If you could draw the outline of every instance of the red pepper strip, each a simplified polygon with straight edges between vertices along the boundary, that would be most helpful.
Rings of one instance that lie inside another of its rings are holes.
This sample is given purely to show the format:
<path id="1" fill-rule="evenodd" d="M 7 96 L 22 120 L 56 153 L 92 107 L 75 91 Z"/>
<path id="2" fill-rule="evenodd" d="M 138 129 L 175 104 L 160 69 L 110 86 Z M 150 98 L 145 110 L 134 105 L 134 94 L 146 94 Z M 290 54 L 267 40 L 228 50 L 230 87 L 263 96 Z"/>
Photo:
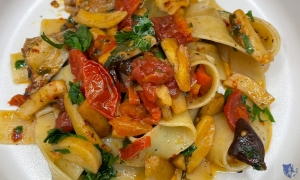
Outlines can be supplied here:
<path id="1" fill-rule="evenodd" d="M 213 80 L 212 76 L 210 76 L 210 75 L 206 73 L 206 69 L 205 65 L 202 65 L 202 64 L 197 68 L 196 72 L 197 82 L 197 84 L 201 85 L 200 90 L 201 95 L 205 95 L 209 90 L 211 87 Z"/>
<path id="2" fill-rule="evenodd" d="M 137 156 L 140 151 L 151 146 L 151 140 L 150 136 L 145 136 L 141 138 L 136 140 L 131 144 L 129 145 L 125 148 L 122 148 L 118 151 L 120 151 L 121 159 L 125 160 L 129 160 L 132 159 Z"/>
<path id="3" fill-rule="evenodd" d="M 140 104 L 140 100 L 139 96 L 138 96 L 136 91 L 135 90 L 133 85 L 130 85 L 128 90 L 129 104 L 135 105 L 139 105 Z"/>
<path id="4" fill-rule="evenodd" d="M 114 118 L 120 98 L 120 93 L 112 78 L 105 68 L 100 64 L 93 61 L 87 61 L 84 66 L 83 70 L 84 78 L 84 86 L 86 99 L 88 100 L 90 106 L 92 107 L 99 112 L 105 117 L 109 119 L 110 119 Z"/>
<path id="5" fill-rule="evenodd" d="M 95 41 L 94 42 L 94 47 L 100 50 L 102 55 L 103 54 L 104 54 L 111 51 L 113 48 L 117 46 L 117 42 L 116 42 L 115 38 L 107 36 L 102 35 L 98 35 Z"/>
<path id="6" fill-rule="evenodd" d="M 125 136 L 136 136 L 144 134 L 152 130 L 152 126 L 150 124 L 142 123 L 141 121 L 137 121 L 132 119 L 128 116 L 126 115 L 121 115 L 123 116 L 112 118 L 109 122 L 109 124 L 111 124 L 118 135 Z"/>
<path id="7" fill-rule="evenodd" d="M 28 98 L 29 97 L 24 95 L 18 94 L 16 94 L 16 95 L 12 97 L 10 101 L 8 102 L 10 105 L 11 106 L 16 106 L 20 107 L 21 105 L 25 103 L 25 102 Z"/>
<path id="8" fill-rule="evenodd" d="M 161 110 L 156 104 L 156 103 L 149 100 L 148 99 L 145 94 L 145 93 L 141 91 L 137 93 L 139 94 L 139 96 L 141 99 L 143 103 L 147 109 L 150 113 L 152 117 L 155 121 L 154 120 L 154 124 L 157 124 L 158 122 L 161 118 Z"/>
<path id="9" fill-rule="evenodd" d="M 234 133 L 236 125 L 236 124 L 238 120 L 239 119 L 241 118 L 248 122 L 250 122 L 249 115 L 246 105 L 245 106 L 242 102 L 242 95 L 243 95 L 241 91 L 237 89 L 235 89 L 229 96 L 224 107 L 224 113 L 227 120 L 229 126 Z"/>

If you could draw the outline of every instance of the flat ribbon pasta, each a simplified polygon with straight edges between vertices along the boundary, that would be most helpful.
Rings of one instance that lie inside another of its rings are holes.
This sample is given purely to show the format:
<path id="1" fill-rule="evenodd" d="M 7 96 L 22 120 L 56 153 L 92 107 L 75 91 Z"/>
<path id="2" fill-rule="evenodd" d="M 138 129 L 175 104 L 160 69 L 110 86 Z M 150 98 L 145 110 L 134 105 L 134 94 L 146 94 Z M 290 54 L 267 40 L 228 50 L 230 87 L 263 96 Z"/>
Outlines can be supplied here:
<path id="1" fill-rule="evenodd" d="M 186 10 L 185 16 L 187 20 L 193 24 L 193 30 L 192 35 L 194 38 L 198 38 L 212 41 L 230 46 L 246 54 L 247 54 L 246 49 L 240 45 L 234 40 L 224 22 L 229 23 L 229 13 L 221 11 L 217 11 L 215 8 L 201 5 L 202 4 L 192 4 Z M 278 33 L 274 27 L 270 24 L 265 21 L 255 17 L 255 22 L 251 22 L 251 24 L 257 33 L 258 33 L 262 43 L 268 52 L 270 52 L 275 56 L 278 52 L 280 48 L 280 38 Z"/>
<path id="2" fill-rule="evenodd" d="M 152 130 L 145 134 L 145 136 L 150 136 L 151 140 L 151 147 L 145 149 L 139 152 L 139 157 L 133 160 L 125 161 L 126 164 L 132 166 L 137 166 L 137 167 L 145 165 L 145 159 L 146 155 L 157 155 L 163 158 L 169 158 L 179 153 L 187 148 L 195 141 L 196 137 L 196 130 L 193 124 L 193 121 L 190 116 L 188 111 L 181 114 L 174 115 L 171 120 L 165 121 L 167 120 L 160 120 L 157 126 L 155 126 Z M 132 137 L 131 140 L 133 141 L 136 139 Z"/>
<path id="3" fill-rule="evenodd" d="M 233 140 L 234 134 L 229 127 L 225 117 L 224 113 L 220 113 L 214 116 L 216 129 L 215 134 L 215 138 L 214 143 L 210 151 L 206 157 L 212 164 L 219 165 L 217 166 L 223 167 L 229 171 L 236 172 L 242 171 L 243 170 L 250 166 L 240 161 L 239 161 L 232 157 L 228 155 L 228 150 Z M 270 122 L 266 121 L 267 124 L 262 124 L 257 120 L 250 124 L 262 141 L 266 150 L 269 145 L 271 134 L 271 129 Z"/>
<path id="4" fill-rule="evenodd" d="M 52 150 L 51 145 L 43 142 L 47 135 L 47 131 L 55 127 L 55 117 L 54 113 L 48 113 L 37 118 L 36 123 L 35 136 L 36 134 L 36 142 L 44 157 L 47 162 L 52 175 L 53 180 L 77 180 L 83 171 L 83 168 L 82 168 L 75 164 L 61 158 L 62 159 L 56 159 L 50 156 L 49 155 L 49 154 Z"/>

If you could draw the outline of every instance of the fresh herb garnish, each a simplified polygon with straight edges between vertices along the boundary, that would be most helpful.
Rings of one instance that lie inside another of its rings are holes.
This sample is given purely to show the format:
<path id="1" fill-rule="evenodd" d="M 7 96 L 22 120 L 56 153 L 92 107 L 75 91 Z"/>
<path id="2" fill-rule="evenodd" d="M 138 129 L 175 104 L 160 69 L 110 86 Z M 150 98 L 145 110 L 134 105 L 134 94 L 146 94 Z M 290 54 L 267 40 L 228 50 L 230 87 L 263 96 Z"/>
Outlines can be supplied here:
<path id="1" fill-rule="evenodd" d="M 228 98 L 233 91 L 231 88 L 227 88 L 224 94 L 224 98 L 225 102 L 226 102 Z"/>
<path id="2" fill-rule="evenodd" d="M 193 24 L 191 22 L 190 24 L 190 28 L 193 28 Z"/>
<path id="3" fill-rule="evenodd" d="M 95 174 L 92 173 L 85 169 L 86 175 L 83 180 L 109 180 L 117 175 L 117 171 L 113 168 L 113 164 L 119 159 L 119 156 L 115 156 L 115 157 L 110 153 L 100 148 L 99 145 L 95 145 L 101 153 L 102 157 L 102 164 L 99 169 L 99 171 Z"/>
<path id="4" fill-rule="evenodd" d="M 71 31 L 67 31 L 63 34 L 65 41 L 63 44 L 59 44 L 55 43 L 48 38 L 44 33 L 44 31 L 42 35 L 41 34 L 41 38 L 48 43 L 58 49 L 64 48 L 62 47 L 66 44 L 68 44 L 71 48 L 76 49 L 77 49 L 83 52 L 87 50 L 90 45 L 92 38 L 92 37 L 87 26 L 83 25 L 81 25 L 77 30 L 76 32 Z"/>
<path id="5" fill-rule="evenodd" d="M 167 58 L 166 57 L 165 54 L 161 51 L 156 51 L 155 54 L 158 58 L 163 59 Z"/>
<path id="6" fill-rule="evenodd" d="M 183 156 L 188 157 L 186 156 L 191 156 L 193 152 L 197 149 L 197 146 L 196 146 L 193 144 L 186 149 L 179 154 L 183 154 Z"/>
<path id="7" fill-rule="evenodd" d="M 23 131 L 23 126 L 18 126 L 14 128 L 13 131 L 18 134 L 21 134 Z"/>
<path id="8" fill-rule="evenodd" d="M 122 148 L 126 148 L 130 143 L 131 145 L 131 141 L 126 137 L 122 142 L 123 146 Z"/>
<path id="9" fill-rule="evenodd" d="M 254 51 L 254 50 L 251 44 L 250 40 L 248 36 L 244 34 L 242 34 L 241 37 L 243 41 L 246 51 L 248 54 L 252 54 Z"/>
<path id="10" fill-rule="evenodd" d="M 61 44 L 55 43 L 46 36 L 44 32 L 43 32 L 41 36 L 42 39 L 49 44 L 58 49 L 62 49 L 64 45 L 65 44 Z"/>
<path id="11" fill-rule="evenodd" d="M 121 44 L 125 42 L 125 41 L 129 41 L 133 40 L 133 47 L 140 48 L 142 52 L 148 51 L 151 47 L 151 39 L 145 40 L 143 37 L 150 35 L 154 36 L 155 34 L 155 32 L 153 28 L 153 24 L 148 17 L 149 10 L 144 16 L 137 15 L 132 19 L 137 23 L 133 26 L 133 30 L 131 31 L 127 31 L 117 32 L 117 35 L 116 33 L 115 38 L 118 44 Z"/>
<path id="12" fill-rule="evenodd" d="M 69 45 L 71 47 L 75 49 L 77 49 L 83 52 L 87 50 L 90 45 L 92 38 L 92 37 L 89 30 L 86 25 L 81 25 L 77 30 L 76 32 L 70 31 L 66 31 L 63 36 L 64 36 L 65 40 L 65 43 Z"/>
<path id="13" fill-rule="evenodd" d="M 63 149 L 54 149 L 53 152 L 58 152 L 62 154 L 69 154 L 70 152 L 70 150 L 65 148 Z"/>
<path id="14" fill-rule="evenodd" d="M 75 84 L 71 82 L 69 82 L 70 89 L 68 93 L 68 96 L 71 101 L 72 104 L 76 104 L 80 105 L 85 99 L 85 98 L 81 91 L 80 90 L 81 83 L 79 82 L 78 82 Z"/>
<path id="15" fill-rule="evenodd" d="M 82 136 L 73 134 L 69 132 L 64 132 L 60 129 L 56 128 L 55 129 L 51 129 L 47 132 L 48 134 L 46 138 L 45 138 L 43 142 L 46 143 L 48 142 L 50 144 L 56 144 L 61 140 L 67 137 L 75 137 L 80 138 L 86 140 L 86 138 Z"/>
<path id="16" fill-rule="evenodd" d="M 15 67 L 16 69 L 20 69 L 26 66 L 25 60 L 17 60 L 15 63 Z"/>
<path id="17" fill-rule="evenodd" d="M 267 115 L 270 122 L 275 122 L 275 121 L 272 114 L 271 113 L 268 107 L 266 107 L 266 108 L 262 110 L 255 104 L 254 104 L 252 108 L 250 107 L 248 107 L 248 110 L 251 114 L 250 119 L 252 122 L 256 120 L 256 118 L 261 122 L 267 121 L 265 119 L 264 121 L 261 117 L 261 114 L 264 113 Z"/>
<path id="18" fill-rule="evenodd" d="M 247 12 L 246 15 L 250 18 L 252 22 L 255 22 L 255 20 L 252 14 L 252 11 L 251 10 Z"/>

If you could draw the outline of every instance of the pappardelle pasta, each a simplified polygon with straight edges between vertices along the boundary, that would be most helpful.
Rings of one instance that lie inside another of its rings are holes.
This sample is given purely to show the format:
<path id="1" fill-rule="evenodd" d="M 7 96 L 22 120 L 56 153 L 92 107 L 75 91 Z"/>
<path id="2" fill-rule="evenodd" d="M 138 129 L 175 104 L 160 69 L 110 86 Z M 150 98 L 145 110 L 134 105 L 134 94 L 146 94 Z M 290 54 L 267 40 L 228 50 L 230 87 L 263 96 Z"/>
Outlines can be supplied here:
<path id="1" fill-rule="evenodd" d="M 244 12 L 239 9 L 231 13 L 218 9 L 209 1 L 190 2 L 186 0 L 173 1 L 157 0 L 106 0 L 64 0 L 65 8 L 71 15 L 66 19 L 43 19 L 41 27 L 41 35 L 33 38 L 27 38 L 20 53 L 11 54 L 11 64 L 14 83 L 28 83 L 25 93 L 16 95 L 9 101 L 10 105 L 18 107 L 15 111 L 0 110 L 0 144 L 37 144 L 47 162 L 54 180 L 98 180 L 121 179 L 161 180 L 214 179 L 213 167 L 230 172 L 240 172 L 250 167 L 256 170 L 267 170 L 268 162 L 263 161 L 272 136 L 272 122 L 275 122 L 269 108 L 275 99 L 265 88 L 265 73 L 280 49 L 280 36 L 274 27 L 267 22 L 252 15 L 252 11 Z"/>

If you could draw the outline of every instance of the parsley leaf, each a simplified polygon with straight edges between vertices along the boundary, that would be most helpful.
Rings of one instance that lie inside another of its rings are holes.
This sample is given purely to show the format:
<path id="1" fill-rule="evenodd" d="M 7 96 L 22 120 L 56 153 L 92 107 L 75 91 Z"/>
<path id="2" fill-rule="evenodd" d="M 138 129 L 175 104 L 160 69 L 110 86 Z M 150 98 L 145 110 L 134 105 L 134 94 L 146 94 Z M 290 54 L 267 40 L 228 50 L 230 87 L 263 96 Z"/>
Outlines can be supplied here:
<path id="1" fill-rule="evenodd" d="M 17 60 L 15 63 L 15 67 L 16 69 L 20 69 L 26 66 L 25 60 Z"/>
<path id="2" fill-rule="evenodd" d="M 252 122 L 256 120 L 257 117 L 259 121 L 262 122 L 266 121 L 267 120 L 263 120 L 261 117 L 262 112 L 263 113 L 267 115 L 269 120 L 271 121 L 269 122 L 275 122 L 274 118 L 273 117 L 273 116 L 267 106 L 266 108 L 262 110 L 255 104 L 254 104 L 251 110 L 250 106 L 249 108 L 248 106 L 248 110 L 252 115 L 251 114 L 250 119 Z"/>
<path id="3" fill-rule="evenodd" d="M 126 137 L 122 142 L 123 146 L 122 148 L 126 148 L 130 143 L 131 145 L 131 141 Z"/>
<path id="4" fill-rule="evenodd" d="M 252 22 L 255 22 L 255 20 L 252 14 L 252 11 L 251 10 L 247 12 L 246 15 L 250 18 Z"/>
<path id="5" fill-rule="evenodd" d="M 85 98 L 81 91 L 80 90 L 81 83 L 79 82 L 76 83 L 78 84 L 75 84 L 71 82 L 69 82 L 70 89 L 68 93 L 68 96 L 71 101 L 72 104 L 76 104 L 80 105 L 85 99 Z"/>
<path id="6" fill-rule="evenodd" d="M 13 131 L 18 134 L 21 134 L 23 131 L 23 126 L 18 126 L 14 128 Z"/>
<path id="7" fill-rule="evenodd" d="M 148 51 L 151 47 L 151 40 L 149 39 L 145 41 L 143 38 L 144 37 L 150 35 L 154 36 L 155 34 L 154 27 L 153 29 L 153 24 L 148 17 L 148 13 L 150 11 L 147 11 L 147 13 L 143 16 L 138 16 L 140 15 L 134 16 L 133 20 L 138 23 L 136 23 L 133 27 L 133 30 L 131 31 L 127 31 L 117 32 L 115 36 L 115 38 L 118 44 L 125 43 L 123 42 L 133 40 L 133 47 L 140 48 L 142 52 Z"/>
<path id="8" fill-rule="evenodd" d="M 51 129 L 47 132 L 48 134 L 46 138 L 45 138 L 43 142 L 46 143 L 48 142 L 50 144 L 56 144 L 61 140 L 64 138 L 72 136 L 73 137 L 81 138 L 82 139 L 86 140 L 86 138 L 82 136 L 73 134 L 69 132 L 64 132 L 60 129 L 56 128 L 55 129 Z"/>
<path id="9" fill-rule="evenodd" d="M 197 149 L 197 145 L 196 147 L 193 143 L 192 145 L 188 147 L 188 148 L 181 152 L 181 154 L 184 154 L 182 155 L 186 157 L 192 155 L 192 153 Z"/>
<path id="10" fill-rule="evenodd" d="M 95 174 L 92 173 L 85 169 L 86 175 L 83 180 L 109 180 L 117 175 L 117 171 L 113 168 L 113 164 L 119 159 L 119 156 L 114 157 L 112 154 L 100 148 L 98 144 L 96 145 L 95 145 L 101 153 L 102 157 L 102 164 L 99 169 L 99 171 Z"/>
<path id="11" fill-rule="evenodd" d="M 71 48 L 76 49 L 77 49 L 83 52 L 87 50 L 90 45 L 92 40 L 92 36 L 89 31 L 89 30 L 86 25 L 81 25 L 77 30 L 76 32 L 71 31 L 67 31 L 63 34 L 65 41 L 63 44 L 59 44 L 55 43 L 48 38 L 44 33 L 44 31 L 42 35 L 41 34 L 41 38 L 48 43 L 58 49 L 64 48 L 62 47 L 66 44 L 68 44 Z"/>
<path id="12" fill-rule="evenodd" d="M 53 152 L 58 152 L 62 154 L 69 154 L 70 152 L 70 150 L 65 148 L 63 149 L 54 149 Z"/>
<path id="13" fill-rule="evenodd" d="M 70 31 L 66 31 L 63 36 L 64 36 L 65 40 L 66 45 L 67 44 L 71 47 L 75 49 L 77 49 L 83 52 L 87 50 L 90 45 L 92 38 L 91 34 L 90 34 L 89 30 L 85 25 L 81 25 L 77 30 L 76 32 Z"/>
<path id="14" fill-rule="evenodd" d="M 226 102 L 228 98 L 233 91 L 231 88 L 230 88 L 226 89 L 226 90 L 224 94 L 224 96 L 225 102 Z"/>

